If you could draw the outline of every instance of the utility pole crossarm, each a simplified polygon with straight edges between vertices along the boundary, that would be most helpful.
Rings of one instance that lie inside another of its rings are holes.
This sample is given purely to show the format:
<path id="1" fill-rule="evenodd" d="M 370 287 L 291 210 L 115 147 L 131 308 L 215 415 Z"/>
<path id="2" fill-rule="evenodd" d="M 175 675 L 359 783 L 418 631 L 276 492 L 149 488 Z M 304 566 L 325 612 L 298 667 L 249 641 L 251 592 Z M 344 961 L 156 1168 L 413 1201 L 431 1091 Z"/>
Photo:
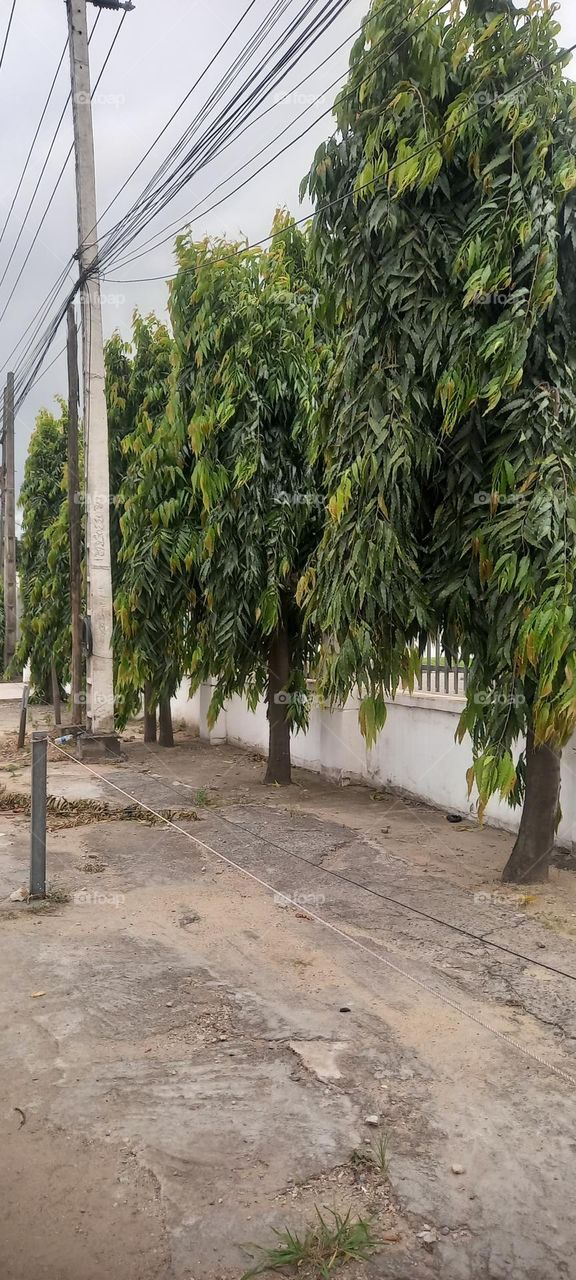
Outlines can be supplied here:
<path id="1" fill-rule="evenodd" d="M 129 12 L 134 10 L 135 6 L 132 0 L 90 0 L 91 3 L 95 5 L 95 7 L 109 9 L 117 11 L 122 10 Z"/>

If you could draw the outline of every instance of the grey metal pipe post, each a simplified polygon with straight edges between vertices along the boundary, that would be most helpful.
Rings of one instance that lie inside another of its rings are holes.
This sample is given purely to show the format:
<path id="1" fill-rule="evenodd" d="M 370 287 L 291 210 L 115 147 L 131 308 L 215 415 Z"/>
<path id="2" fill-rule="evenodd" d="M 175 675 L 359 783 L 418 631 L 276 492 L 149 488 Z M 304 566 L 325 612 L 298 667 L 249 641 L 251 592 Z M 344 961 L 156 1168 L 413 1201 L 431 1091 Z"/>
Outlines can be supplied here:
<path id="1" fill-rule="evenodd" d="M 46 830 L 48 734 L 43 731 L 35 731 L 32 736 L 32 773 L 31 796 L 31 848 L 30 893 L 31 898 L 46 898 Z"/>

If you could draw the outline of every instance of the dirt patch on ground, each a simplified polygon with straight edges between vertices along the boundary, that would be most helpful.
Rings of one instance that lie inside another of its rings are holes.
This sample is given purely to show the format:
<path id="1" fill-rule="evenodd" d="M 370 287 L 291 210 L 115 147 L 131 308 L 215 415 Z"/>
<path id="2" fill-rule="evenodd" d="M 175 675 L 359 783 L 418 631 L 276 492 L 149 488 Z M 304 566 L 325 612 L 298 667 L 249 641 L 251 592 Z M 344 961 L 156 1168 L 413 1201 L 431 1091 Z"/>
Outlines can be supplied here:
<path id="1" fill-rule="evenodd" d="M 576 974 L 576 946 L 545 924 L 569 872 L 529 901 L 491 887 L 511 841 L 499 832 L 452 829 L 440 813 L 350 787 L 343 791 L 302 773 L 288 793 L 262 787 L 262 762 L 241 751 L 181 741 L 172 753 L 129 743 L 126 762 L 89 773 L 66 759 L 50 765 L 50 791 L 70 798 L 172 809 L 193 804 L 199 821 L 152 828 L 132 820 L 55 831 L 49 839 L 49 874 L 70 899 L 42 910 L 7 903 L 8 894 L 27 877 L 27 820 L 0 814 L 0 936 L 6 979 L 0 995 L 0 1108 L 8 1147 L 0 1178 L 0 1270 L 11 1280 L 132 1280 L 239 1280 L 251 1257 L 246 1242 L 271 1243 L 274 1228 L 301 1227 L 318 1208 L 373 1218 L 383 1246 L 371 1261 L 349 1267 L 349 1280 L 440 1276 L 444 1280 L 550 1280 L 571 1274 L 576 1218 L 572 1192 L 576 1014 L 574 981 L 550 970 Z M 10 785 L 26 788 L 25 768 Z M 30 1231 L 30 1202 L 38 1209 Z"/>

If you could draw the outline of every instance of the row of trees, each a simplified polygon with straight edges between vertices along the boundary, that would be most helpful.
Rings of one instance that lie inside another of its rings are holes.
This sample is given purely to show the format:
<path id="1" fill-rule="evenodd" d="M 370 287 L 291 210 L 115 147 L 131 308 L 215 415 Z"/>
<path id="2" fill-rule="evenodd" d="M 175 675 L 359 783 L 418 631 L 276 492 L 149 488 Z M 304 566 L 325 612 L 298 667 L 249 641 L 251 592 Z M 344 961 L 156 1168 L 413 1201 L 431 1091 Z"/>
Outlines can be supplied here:
<path id="1" fill-rule="evenodd" d="M 117 687 L 121 723 L 146 695 L 148 734 L 183 676 L 215 682 L 212 716 L 233 693 L 267 699 L 270 730 L 268 781 L 290 782 L 290 732 L 307 724 L 307 674 L 315 674 L 319 696 L 333 706 L 360 689 L 362 730 L 370 743 L 385 723 L 386 699 L 413 682 L 427 637 L 441 632 L 448 660 L 463 651 L 472 675 L 459 733 L 471 735 L 474 757 L 468 784 L 478 789 L 480 812 L 494 793 L 525 809 L 506 879 L 545 879 L 558 816 L 560 751 L 576 725 L 574 594 L 576 425 L 574 322 L 576 99 L 557 46 L 558 27 L 543 0 L 517 12 L 511 3 L 459 0 L 439 14 L 429 1 L 375 0 L 352 52 L 349 79 L 336 104 L 337 134 L 320 148 L 304 185 L 317 207 L 311 228 L 301 233 L 286 213 L 277 214 L 269 249 L 248 250 L 244 244 L 180 237 L 169 305 L 172 333 L 154 319 L 136 316 L 131 345 L 114 336 L 106 353 L 111 452 Z M 40 689 L 52 651 L 65 678 L 65 512 L 54 489 L 38 473 L 38 458 L 64 436 L 63 421 L 43 414 L 35 432 L 24 485 L 25 622 L 22 657 L 30 656 Z M 46 584 L 46 569 L 61 576 L 57 604 Z M 51 525 L 43 523 L 43 483 Z"/>

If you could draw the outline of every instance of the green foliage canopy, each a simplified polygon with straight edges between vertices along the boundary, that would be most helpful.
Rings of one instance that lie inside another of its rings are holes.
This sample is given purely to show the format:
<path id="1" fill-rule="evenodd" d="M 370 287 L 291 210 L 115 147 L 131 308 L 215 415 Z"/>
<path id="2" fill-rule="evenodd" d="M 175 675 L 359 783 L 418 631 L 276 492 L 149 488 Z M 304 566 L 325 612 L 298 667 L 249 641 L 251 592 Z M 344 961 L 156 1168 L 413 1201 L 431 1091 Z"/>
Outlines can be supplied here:
<path id="1" fill-rule="evenodd" d="M 323 519 L 318 467 L 310 459 L 310 428 L 317 412 L 321 369 L 330 357 L 315 322 L 315 292 L 308 273 L 306 236 L 294 228 L 287 213 L 278 212 L 273 230 L 279 233 L 268 251 L 243 251 L 243 245 L 219 241 L 178 240 L 179 271 L 171 289 L 171 311 L 176 347 L 174 392 L 167 415 L 167 430 L 176 432 L 186 484 L 189 536 L 173 556 L 182 572 L 194 568 L 196 597 L 195 642 L 190 664 L 195 682 L 216 677 L 212 716 L 232 693 L 244 693 L 252 707 L 267 688 L 272 639 L 279 629 L 287 633 L 291 660 L 290 693 L 304 693 L 306 667 L 312 653 L 313 633 L 304 634 L 295 588 L 318 538 Z M 288 718 L 297 726 L 306 722 L 307 706 L 305 697 L 292 699 Z"/>
<path id="2" fill-rule="evenodd" d="M 167 328 L 153 316 L 144 317 L 134 314 L 132 345 L 125 345 L 118 336 L 107 345 L 108 403 L 121 445 L 117 462 L 118 535 L 121 540 L 117 564 L 115 608 L 115 654 L 117 665 L 118 718 L 122 724 L 138 705 L 144 685 L 150 683 L 154 696 L 173 695 L 182 675 L 182 629 L 185 625 L 185 594 L 174 570 L 171 540 L 164 537 L 167 512 L 165 504 L 177 477 L 172 461 L 178 453 L 162 428 L 170 389 L 173 343 Z M 175 514 L 174 505 L 167 509 Z"/>
<path id="3" fill-rule="evenodd" d="M 384 694 L 413 679 L 423 638 L 441 629 L 448 655 L 460 649 L 473 658 L 469 700 L 461 727 L 474 737 L 475 770 L 482 805 L 495 790 L 517 803 L 522 796 L 524 762 L 515 767 L 510 750 L 518 734 L 532 726 L 536 742 L 564 743 L 576 724 L 574 603 L 576 422 L 573 336 L 576 159 L 576 93 L 564 76 L 554 13 L 538 0 L 517 11 L 511 5 L 455 2 L 436 16 L 429 0 L 408 8 L 404 0 L 375 0 L 351 56 L 349 81 L 336 103 L 337 134 L 318 151 L 305 185 L 317 204 L 313 247 L 339 337 L 319 444 L 328 468 L 330 517 L 319 552 L 302 585 L 311 623 L 326 633 L 319 670 L 320 689 L 334 702 L 358 685 L 364 694 L 363 729 L 371 740 L 385 718 Z"/>

